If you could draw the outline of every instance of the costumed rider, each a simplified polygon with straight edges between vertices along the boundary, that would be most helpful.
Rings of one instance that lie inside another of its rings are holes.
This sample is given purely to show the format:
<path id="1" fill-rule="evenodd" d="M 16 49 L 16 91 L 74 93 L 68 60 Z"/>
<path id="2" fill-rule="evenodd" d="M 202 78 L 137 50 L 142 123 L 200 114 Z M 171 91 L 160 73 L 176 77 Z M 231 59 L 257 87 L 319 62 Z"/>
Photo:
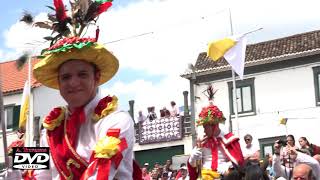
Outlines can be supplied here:
<path id="1" fill-rule="evenodd" d="M 203 180 L 216 179 L 220 179 L 224 176 L 227 176 L 237 172 L 236 170 L 243 165 L 244 161 L 239 142 L 239 138 L 232 133 L 227 133 L 219 128 L 219 123 L 224 123 L 225 118 L 222 112 L 218 107 L 210 103 L 210 105 L 203 108 L 199 115 L 199 118 L 196 122 L 198 126 L 203 126 L 205 135 L 204 135 L 203 139 L 198 140 L 197 145 L 192 151 L 190 157 L 188 161 L 188 168 L 189 172 L 190 180 L 196 180 L 200 175 Z"/>
<path id="2" fill-rule="evenodd" d="M 141 170 L 133 161 L 134 130 L 133 121 L 127 111 L 122 111 L 117 108 L 118 104 L 118 100 L 116 96 L 103 96 L 99 95 L 99 86 L 110 80 L 118 71 L 119 65 L 118 59 L 102 45 L 97 42 L 99 34 L 98 27 L 94 38 L 82 38 L 81 33 L 85 26 L 96 22 L 97 16 L 106 10 L 111 6 L 111 0 L 104 0 L 86 1 L 88 6 L 83 6 L 83 1 L 74 1 L 71 4 L 73 17 L 69 17 L 66 13 L 65 7 L 62 0 L 54 0 L 54 4 L 56 12 L 57 23 L 55 27 L 59 35 L 52 38 L 52 46 L 42 51 L 42 55 L 43 59 L 34 66 L 33 74 L 37 81 L 46 86 L 58 90 L 67 104 L 66 106 L 56 107 L 47 115 L 43 122 L 45 132 L 41 139 L 41 146 L 50 147 L 50 166 L 49 170 L 35 170 L 30 179 L 39 179 L 84 180 L 88 179 L 107 180 L 119 179 L 118 180 L 142 179 Z M 63 31 L 62 27 L 71 29 Z M 43 99 L 44 103 L 47 99 Z"/>

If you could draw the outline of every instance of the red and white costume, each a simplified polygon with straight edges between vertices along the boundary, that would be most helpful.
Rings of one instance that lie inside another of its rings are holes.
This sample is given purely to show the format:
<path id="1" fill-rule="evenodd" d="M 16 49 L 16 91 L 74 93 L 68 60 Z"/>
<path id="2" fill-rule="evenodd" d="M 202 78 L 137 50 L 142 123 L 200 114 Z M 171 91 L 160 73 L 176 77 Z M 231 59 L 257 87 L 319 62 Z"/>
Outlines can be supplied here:
<path id="1" fill-rule="evenodd" d="M 85 171 L 88 176 L 84 179 L 99 179 L 99 176 L 103 178 L 107 174 L 109 180 L 115 179 L 124 179 L 128 180 L 132 179 L 133 165 L 133 152 L 134 138 L 133 121 L 128 113 L 129 112 L 115 110 L 106 116 L 96 122 L 91 119 L 99 102 L 102 98 L 97 95 L 94 99 L 83 108 L 76 113 L 71 114 L 66 111 L 64 117 L 65 117 L 59 126 L 52 130 L 46 129 L 45 135 L 41 137 L 41 146 L 49 146 L 51 158 L 50 161 L 50 170 L 39 170 L 35 171 L 35 177 L 38 179 L 69 179 L 67 178 L 76 179 L 82 178 Z M 109 162 L 104 159 L 99 162 L 101 166 L 94 165 L 96 168 L 91 167 L 88 173 L 88 167 L 92 166 L 94 159 L 94 149 L 99 139 L 104 138 L 110 129 L 114 129 L 119 130 L 120 133 L 116 135 L 121 141 L 123 145 L 116 159 L 112 159 Z M 102 167 L 105 168 L 98 171 L 98 167 Z M 110 163 L 108 167 L 107 163 Z"/>
<path id="2" fill-rule="evenodd" d="M 226 134 L 221 130 L 220 134 L 216 137 L 210 139 L 205 143 L 201 149 L 202 155 L 202 169 L 207 169 L 219 172 L 226 172 L 230 167 L 237 166 L 242 166 L 244 162 L 239 142 L 239 138 L 234 135 L 235 134 L 229 133 Z M 190 180 L 196 180 L 197 176 L 196 163 L 194 162 L 190 162 L 190 158 L 188 164 L 188 168 Z"/>

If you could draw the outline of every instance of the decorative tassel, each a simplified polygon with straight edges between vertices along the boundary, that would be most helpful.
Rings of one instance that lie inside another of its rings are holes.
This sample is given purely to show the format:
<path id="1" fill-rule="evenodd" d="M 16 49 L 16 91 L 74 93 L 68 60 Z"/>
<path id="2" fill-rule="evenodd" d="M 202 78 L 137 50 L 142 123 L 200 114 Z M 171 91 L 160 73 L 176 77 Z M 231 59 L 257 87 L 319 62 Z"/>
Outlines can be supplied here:
<path id="1" fill-rule="evenodd" d="M 22 21 L 30 25 L 33 23 L 34 19 L 32 15 L 30 14 L 32 13 L 28 13 L 30 12 L 25 11 L 22 18 L 19 20 Z"/>
<path id="2" fill-rule="evenodd" d="M 17 59 L 16 64 L 18 70 L 21 70 L 22 69 L 24 65 L 27 61 L 29 57 L 29 53 L 25 53 Z"/>
<path id="3" fill-rule="evenodd" d="M 96 39 L 95 37 L 97 43 L 98 40 L 100 31 L 99 26 L 97 26 L 96 33 Z"/>

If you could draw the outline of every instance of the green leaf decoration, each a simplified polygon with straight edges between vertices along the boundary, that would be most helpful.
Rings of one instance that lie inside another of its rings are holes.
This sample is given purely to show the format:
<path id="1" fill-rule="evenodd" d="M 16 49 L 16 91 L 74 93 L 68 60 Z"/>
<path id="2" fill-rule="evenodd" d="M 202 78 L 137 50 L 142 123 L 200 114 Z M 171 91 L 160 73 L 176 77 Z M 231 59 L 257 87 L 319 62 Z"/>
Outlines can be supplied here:
<path id="1" fill-rule="evenodd" d="M 100 4 L 107 2 L 112 2 L 112 0 L 96 0 L 94 1 Z"/>
<path id="2" fill-rule="evenodd" d="M 43 50 L 45 51 L 41 53 L 44 54 L 42 53 L 46 54 L 55 53 L 61 52 L 65 52 L 69 50 L 74 48 L 79 49 L 81 49 L 85 47 L 89 47 L 94 43 L 92 42 L 81 42 L 79 43 L 69 44 L 65 44 L 62 46 L 58 48 L 50 50 Z"/>

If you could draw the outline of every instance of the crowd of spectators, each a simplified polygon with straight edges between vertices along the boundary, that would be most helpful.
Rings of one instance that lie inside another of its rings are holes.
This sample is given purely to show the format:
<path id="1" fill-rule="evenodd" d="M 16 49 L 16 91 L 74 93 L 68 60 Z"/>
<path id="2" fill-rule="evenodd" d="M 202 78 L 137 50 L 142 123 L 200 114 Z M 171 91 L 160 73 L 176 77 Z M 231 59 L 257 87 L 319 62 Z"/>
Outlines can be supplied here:
<path id="1" fill-rule="evenodd" d="M 287 135 L 285 140 L 279 139 L 274 142 L 273 150 L 273 154 L 266 154 L 265 158 L 260 157 L 260 151 L 257 147 L 252 144 L 252 136 L 248 134 L 244 136 L 245 145 L 242 148 L 243 155 L 245 159 L 245 165 L 244 169 L 245 173 L 245 180 L 251 180 L 270 179 L 272 180 L 277 179 L 296 180 L 300 179 L 309 180 L 320 180 L 320 147 L 316 145 L 309 142 L 306 137 L 300 137 L 298 146 L 293 135 Z"/>
<path id="2" fill-rule="evenodd" d="M 156 108 L 153 106 L 147 108 L 147 115 L 145 115 L 144 116 L 143 111 L 140 110 L 138 113 L 138 118 L 137 116 L 138 122 L 140 122 L 141 123 L 147 120 L 152 121 L 158 118 L 158 117 L 163 118 L 178 117 L 180 116 L 180 112 L 178 107 L 175 102 L 176 101 L 171 101 L 170 104 L 170 108 L 164 107 L 163 108 L 159 110 L 159 117 L 158 114 L 156 112 Z"/>
<path id="3" fill-rule="evenodd" d="M 300 145 L 296 145 L 295 139 L 293 135 L 287 135 L 285 140 L 279 139 L 274 142 L 273 150 L 273 154 L 266 154 L 265 157 L 260 157 L 260 150 L 258 144 L 254 143 L 252 135 L 248 134 L 243 137 L 244 144 L 241 148 L 245 162 L 245 166 L 241 170 L 243 174 L 243 180 L 297 180 L 301 179 L 306 180 L 320 180 L 320 147 L 309 142 L 306 137 L 300 137 L 298 141 Z M 189 180 L 189 177 L 187 167 L 185 163 L 181 163 L 179 170 L 172 170 L 172 160 L 167 160 L 163 166 L 156 162 L 153 168 L 149 167 L 149 163 L 145 163 L 142 169 L 144 180 Z"/>
<path id="4" fill-rule="evenodd" d="M 181 164 L 179 169 L 178 170 L 174 170 L 172 167 L 172 162 L 169 158 L 164 165 L 162 165 L 158 162 L 157 161 L 154 165 L 154 167 L 149 167 L 149 163 L 145 163 L 142 168 L 142 170 L 143 180 L 189 180 L 187 168 L 186 164 L 184 163 Z"/>

